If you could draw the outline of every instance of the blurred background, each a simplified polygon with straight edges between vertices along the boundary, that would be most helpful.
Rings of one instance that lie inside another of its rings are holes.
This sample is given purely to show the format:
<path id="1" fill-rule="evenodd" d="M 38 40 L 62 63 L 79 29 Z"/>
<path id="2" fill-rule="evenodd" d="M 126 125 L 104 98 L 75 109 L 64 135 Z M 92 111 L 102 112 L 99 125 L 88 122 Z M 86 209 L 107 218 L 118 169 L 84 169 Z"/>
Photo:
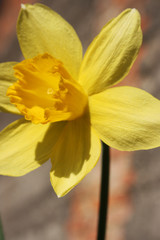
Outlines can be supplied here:
<path id="1" fill-rule="evenodd" d="M 101 161 L 84 180 L 65 197 L 58 199 L 55 194 L 51 186 L 49 179 L 49 172 L 51 167 L 49 162 L 32 172 L 23 177 L 15 178 L 0 176 L 0 211 L 6 240 L 96 240 L 97 218 L 99 202 L 99 195 L 100 173 Z M 144 35 L 143 45 L 141 49 L 137 60 L 130 73 L 120 85 L 130 85 L 140 87 L 160 99 L 160 18 L 159 14 L 160 10 L 160 0 L 80 0 L 54 0 L 36 1 L 0 0 L 0 62 L 11 61 L 18 61 L 23 59 L 19 47 L 16 35 L 16 22 L 21 3 L 30 3 L 39 2 L 44 3 L 49 6 L 63 16 L 76 30 L 82 42 L 85 51 L 87 47 L 106 22 L 113 17 L 117 16 L 122 10 L 129 7 L 138 9 L 142 17 L 142 27 Z M 147 151 L 138 151 L 133 153 L 127 152 L 121 152 L 111 149 L 111 160 L 110 197 L 108 232 L 106 239 L 111 240 L 156 240 L 160 239 L 160 227 L 159 229 L 160 218 L 160 148 Z M 0 128 L 3 129 L 7 124 L 16 119 L 12 114 L 0 113 Z"/>

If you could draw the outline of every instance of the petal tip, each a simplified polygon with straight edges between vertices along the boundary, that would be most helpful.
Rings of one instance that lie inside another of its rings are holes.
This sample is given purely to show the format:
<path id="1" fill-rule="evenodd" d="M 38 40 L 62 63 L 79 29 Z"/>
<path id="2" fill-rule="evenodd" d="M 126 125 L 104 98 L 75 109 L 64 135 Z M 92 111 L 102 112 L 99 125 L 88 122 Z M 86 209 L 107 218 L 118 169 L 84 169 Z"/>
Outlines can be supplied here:
<path id="1" fill-rule="evenodd" d="M 26 10 L 26 5 L 22 3 L 21 6 L 22 9 L 25 10 Z"/>
<path id="2" fill-rule="evenodd" d="M 124 14 L 125 12 L 129 14 L 130 17 L 137 16 L 137 15 L 140 16 L 139 11 L 135 8 L 129 8 L 125 10 L 124 9 Z"/>
<path id="3" fill-rule="evenodd" d="M 136 8 L 132 8 L 134 9 L 131 9 L 131 14 L 134 15 L 138 15 L 138 18 L 140 16 L 139 12 Z"/>

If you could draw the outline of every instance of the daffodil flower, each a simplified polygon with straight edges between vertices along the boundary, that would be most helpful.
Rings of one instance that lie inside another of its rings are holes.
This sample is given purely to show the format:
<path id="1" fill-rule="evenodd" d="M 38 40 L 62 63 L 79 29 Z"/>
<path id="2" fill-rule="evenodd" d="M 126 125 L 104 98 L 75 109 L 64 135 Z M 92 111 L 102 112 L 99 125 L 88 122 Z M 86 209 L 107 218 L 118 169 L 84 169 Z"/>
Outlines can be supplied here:
<path id="1" fill-rule="evenodd" d="M 17 25 L 17 33 L 20 46 L 25 59 L 21 63 L 11 62 L 0 64 L 0 107 L 1 111 L 22 115 L 22 118 L 12 123 L 0 132 L 0 174 L 12 176 L 21 176 L 37 168 L 50 159 L 52 166 L 50 173 L 51 184 L 58 196 L 63 196 L 82 180 L 96 164 L 101 152 L 101 140 L 111 147 L 121 150 L 128 151 L 154 148 L 160 146 L 160 102 L 148 93 L 142 90 L 130 86 L 113 87 L 127 75 L 135 60 L 142 42 L 142 36 L 140 24 L 140 15 L 136 9 L 128 9 L 107 23 L 90 45 L 82 60 L 82 48 L 81 43 L 74 29 L 59 15 L 46 6 L 39 4 L 31 5 L 23 3 Z"/>

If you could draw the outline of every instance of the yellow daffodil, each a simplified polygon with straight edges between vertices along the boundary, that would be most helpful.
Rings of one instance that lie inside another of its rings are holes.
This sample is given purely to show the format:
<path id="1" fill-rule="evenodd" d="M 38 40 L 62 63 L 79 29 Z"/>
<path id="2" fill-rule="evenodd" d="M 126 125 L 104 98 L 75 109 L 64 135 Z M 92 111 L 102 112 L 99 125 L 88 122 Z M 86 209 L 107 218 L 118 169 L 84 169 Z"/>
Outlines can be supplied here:
<path id="1" fill-rule="evenodd" d="M 136 9 L 127 9 L 103 27 L 101 31 L 88 48 L 82 60 L 82 48 L 80 40 L 71 26 L 59 15 L 44 5 L 39 4 L 31 5 L 27 4 L 22 6 L 17 25 L 18 40 L 25 59 L 21 63 L 11 62 L 0 64 L 0 110 L 16 114 L 20 114 L 24 117 L 12 123 L 0 133 L 0 174 L 12 176 L 21 176 L 37 168 L 51 158 L 52 167 L 50 174 L 51 183 L 58 196 L 63 196 L 68 192 L 85 177 L 97 163 L 101 150 L 100 139 L 113 148 L 127 151 L 152 148 L 160 146 L 160 101 L 144 91 L 133 87 L 112 87 L 123 79 L 128 73 L 137 56 L 142 40 L 142 36 L 140 24 L 140 15 Z"/>

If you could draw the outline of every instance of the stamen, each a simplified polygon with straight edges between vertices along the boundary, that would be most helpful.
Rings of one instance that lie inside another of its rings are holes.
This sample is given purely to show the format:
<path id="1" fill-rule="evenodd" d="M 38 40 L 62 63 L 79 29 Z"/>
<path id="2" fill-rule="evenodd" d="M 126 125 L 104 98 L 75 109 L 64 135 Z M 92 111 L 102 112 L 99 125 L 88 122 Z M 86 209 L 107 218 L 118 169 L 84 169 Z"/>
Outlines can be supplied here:
<path id="1" fill-rule="evenodd" d="M 47 94 L 50 95 L 52 95 L 54 91 L 53 88 L 48 88 L 47 90 Z"/>

